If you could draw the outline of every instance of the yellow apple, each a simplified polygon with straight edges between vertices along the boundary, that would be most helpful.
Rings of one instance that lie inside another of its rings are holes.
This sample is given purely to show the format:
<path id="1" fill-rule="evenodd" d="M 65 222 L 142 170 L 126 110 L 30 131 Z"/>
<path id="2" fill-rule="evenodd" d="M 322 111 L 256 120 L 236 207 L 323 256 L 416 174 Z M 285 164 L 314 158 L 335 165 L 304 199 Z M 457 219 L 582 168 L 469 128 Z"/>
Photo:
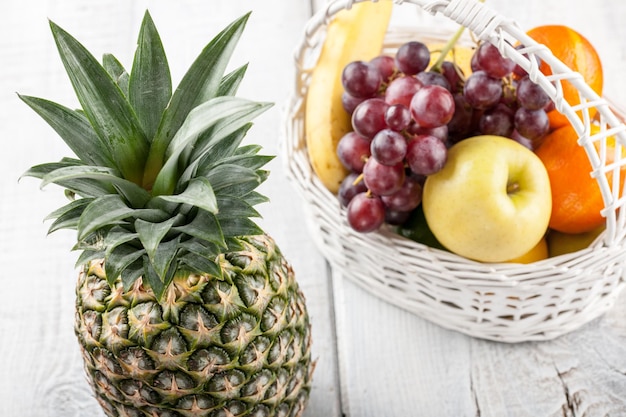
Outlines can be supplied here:
<path id="1" fill-rule="evenodd" d="M 439 242 L 453 253 L 482 262 L 503 262 L 522 256 L 533 248 L 543 237 L 547 229 L 552 207 L 550 184 L 546 170 L 540 159 L 529 149 L 510 139 L 497 136 L 483 135 L 462 140 L 449 149 L 447 162 L 442 170 L 428 177 L 424 186 L 422 203 L 426 220 L 431 230 Z"/>
<path id="2" fill-rule="evenodd" d="M 547 236 L 548 248 L 549 256 L 552 257 L 578 251 L 588 247 L 599 235 L 603 231 L 605 230 L 605 225 L 588 232 L 575 234 L 571 234 L 550 230 Z"/>
<path id="3" fill-rule="evenodd" d="M 516 263 L 527 264 L 539 261 L 548 258 L 549 253 L 548 246 L 546 238 L 542 238 L 531 250 L 519 257 L 505 261 L 508 263 Z"/>

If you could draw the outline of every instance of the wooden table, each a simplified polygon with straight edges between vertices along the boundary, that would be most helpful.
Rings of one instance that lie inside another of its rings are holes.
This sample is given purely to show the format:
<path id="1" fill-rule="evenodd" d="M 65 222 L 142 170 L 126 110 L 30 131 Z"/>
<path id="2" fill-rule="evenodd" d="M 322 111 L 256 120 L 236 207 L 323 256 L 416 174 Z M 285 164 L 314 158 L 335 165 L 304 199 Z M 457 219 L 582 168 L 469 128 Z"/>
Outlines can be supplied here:
<path id="1" fill-rule="evenodd" d="M 48 30 L 48 17 L 66 29 L 98 54 L 114 52 L 123 63 L 130 63 L 140 20 L 146 8 L 150 8 L 169 55 L 174 80 L 178 80 L 204 44 L 223 26 L 250 9 L 253 13 L 232 64 L 251 63 L 240 94 L 247 98 L 278 103 L 274 108 L 258 119 L 248 138 L 263 145 L 268 153 L 278 154 L 283 106 L 293 85 L 293 51 L 306 21 L 324 0 L 198 0 L 156 1 L 3 0 L 0 30 L 0 135 L 3 149 L 0 153 L 0 370 L 0 417 L 103 417 L 86 383 L 73 330 L 75 254 L 71 252 L 73 233 L 62 231 L 47 237 L 43 218 L 64 200 L 54 185 L 40 191 L 34 179 L 17 180 L 21 173 L 33 164 L 59 159 L 69 153 L 53 131 L 17 98 L 15 92 L 41 96 L 69 105 L 77 105 Z M 308 302 L 313 325 L 314 355 L 318 362 L 306 417 L 448 417 L 626 416 L 626 294 L 622 294 L 615 307 L 604 316 L 567 335 L 548 342 L 504 344 L 480 340 L 440 328 L 362 290 L 349 279 L 331 271 L 314 246 L 306 228 L 299 200 L 295 198 L 279 157 L 270 167 L 273 173 L 263 189 L 272 202 L 261 207 L 263 227 L 275 237 L 296 270 Z M 543 23 L 564 23 L 580 30 L 596 47 L 604 62 L 606 93 L 616 102 L 626 104 L 626 2 L 618 0 L 531 0 L 525 1 L 487 0 L 487 4 L 528 28 Z M 415 9 L 415 23 L 425 18 Z"/>

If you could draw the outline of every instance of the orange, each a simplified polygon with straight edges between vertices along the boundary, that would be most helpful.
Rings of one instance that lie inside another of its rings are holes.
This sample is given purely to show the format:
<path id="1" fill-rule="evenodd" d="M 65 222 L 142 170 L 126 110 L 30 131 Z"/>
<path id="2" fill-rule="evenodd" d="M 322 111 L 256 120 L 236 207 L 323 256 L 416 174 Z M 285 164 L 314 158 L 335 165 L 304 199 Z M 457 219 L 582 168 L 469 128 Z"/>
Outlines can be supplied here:
<path id="1" fill-rule="evenodd" d="M 537 27 L 527 32 L 530 37 L 549 48 L 555 56 L 572 70 L 580 73 L 587 85 L 593 89 L 598 95 L 602 95 L 603 77 L 601 61 L 595 49 L 587 39 L 573 29 L 563 25 L 546 25 Z M 577 89 L 568 81 L 562 81 L 564 99 L 571 105 L 580 104 L 580 97 Z M 549 114 L 551 128 L 556 128 L 570 123 L 567 118 L 556 110 L 551 110 Z M 543 61 L 539 69 L 546 75 L 552 74 L 551 68 Z M 595 109 L 590 109 L 591 118 L 595 113 Z"/>
<path id="2" fill-rule="evenodd" d="M 578 144 L 578 135 L 570 124 L 557 129 L 545 136 L 543 142 L 535 152 L 545 165 L 549 177 L 552 195 L 552 209 L 549 228 L 565 233 L 581 233 L 590 231 L 603 225 L 606 221 L 600 212 L 604 207 L 604 201 L 597 181 L 590 175 L 592 168 L 584 148 Z M 606 141 L 607 164 L 614 161 L 615 151 L 615 138 L 609 137 Z M 620 183 L 626 178 L 626 168 L 621 168 Z M 611 185 L 613 176 L 610 172 L 605 175 Z M 591 130 L 592 134 L 597 133 L 600 129 L 594 125 Z"/>

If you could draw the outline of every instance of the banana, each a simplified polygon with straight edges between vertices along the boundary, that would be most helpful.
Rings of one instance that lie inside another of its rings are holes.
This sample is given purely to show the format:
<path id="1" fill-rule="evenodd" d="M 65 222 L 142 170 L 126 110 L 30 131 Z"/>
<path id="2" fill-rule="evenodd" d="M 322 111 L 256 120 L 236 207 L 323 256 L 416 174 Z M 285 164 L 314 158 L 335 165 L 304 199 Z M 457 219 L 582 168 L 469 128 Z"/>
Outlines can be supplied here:
<path id="1" fill-rule="evenodd" d="M 347 64 L 356 60 L 368 61 L 381 53 L 385 34 L 390 20 L 393 4 L 393 0 L 380 0 L 376 2 L 368 1 L 354 4 L 351 8 L 339 11 L 328 25 L 325 39 L 321 49 L 317 64 L 313 68 L 306 99 L 305 116 L 305 136 L 309 159 L 314 171 L 326 188 L 333 193 L 337 192 L 342 181 L 348 173 L 339 160 L 336 151 L 337 144 L 344 134 L 352 130 L 350 118 L 342 106 L 341 97 L 343 90 L 341 82 L 341 73 Z"/>

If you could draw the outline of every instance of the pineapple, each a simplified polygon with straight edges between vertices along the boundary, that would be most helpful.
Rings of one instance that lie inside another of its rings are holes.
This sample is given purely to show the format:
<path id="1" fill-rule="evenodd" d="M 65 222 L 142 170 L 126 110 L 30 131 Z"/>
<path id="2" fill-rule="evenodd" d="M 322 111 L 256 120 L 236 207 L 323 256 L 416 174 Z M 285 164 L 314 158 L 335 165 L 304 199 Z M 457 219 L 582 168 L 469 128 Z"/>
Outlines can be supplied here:
<path id="1" fill-rule="evenodd" d="M 225 68 L 250 14 L 241 17 L 222 30 L 202 51 L 174 91 L 163 45 L 149 13 L 145 13 L 130 74 L 113 55 L 106 54 L 100 64 L 79 42 L 53 22 L 49 23 L 61 58 L 82 108 L 77 111 L 41 98 L 20 95 L 21 99 L 45 120 L 69 146 L 76 156 L 32 167 L 24 174 L 63 187 L 70 202 L 50 214 L 50 232 L 69 228 L 77 231 L 78 271 L 75 329 L 92 389 L 107 416 L 189 417 L 194 416 L 301 416 L 308 398 L 312 373 L 310 325 L 304 298 L 293 272 L 274 241 L 250 219 L 260 216 L 253 206 L 268 200 L 254 189 L 269 176 L 263 167 L 272 157 L 259 155 L 259 145 L 241 145 L 252 120 L 271 105 L 234 97 L 247 66 L 227 72 Z"/>

